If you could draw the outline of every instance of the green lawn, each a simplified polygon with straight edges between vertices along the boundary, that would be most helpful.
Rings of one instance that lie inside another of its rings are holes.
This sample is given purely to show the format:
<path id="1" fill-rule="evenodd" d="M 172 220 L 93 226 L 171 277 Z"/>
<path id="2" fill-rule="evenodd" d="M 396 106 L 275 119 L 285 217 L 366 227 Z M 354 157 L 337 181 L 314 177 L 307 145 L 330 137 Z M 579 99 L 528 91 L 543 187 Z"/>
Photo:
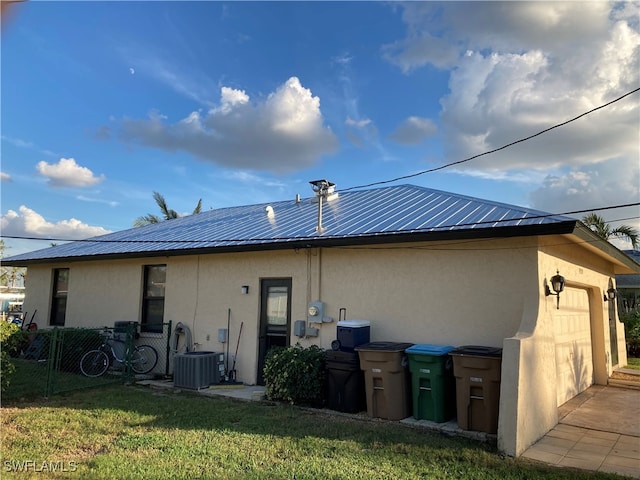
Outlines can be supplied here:
<path id="1" fill-rule="evenodd" d="M 627 368 L 639 370 L 640 370 L 640 358 L 628 358 L 627 360 L 628 364 L 624 367 Z"/>
<path id="2" fill-rule="evenodd" d="M 147 387 L 114 385 L 38 400 L 4 400 L 1 410 L 0 461 L 1 478 L 180 479 L 430 479 L 615 479 L 615 475 L 560 469 L 527 461 L 501 457 L 492 447 L 465 439 L 447 436 L 390 422 L 331 415 L 319 411 L 268 402 L 245 402 L 224 398 L 210 398 L 187 392 L 159 391 Z"/>

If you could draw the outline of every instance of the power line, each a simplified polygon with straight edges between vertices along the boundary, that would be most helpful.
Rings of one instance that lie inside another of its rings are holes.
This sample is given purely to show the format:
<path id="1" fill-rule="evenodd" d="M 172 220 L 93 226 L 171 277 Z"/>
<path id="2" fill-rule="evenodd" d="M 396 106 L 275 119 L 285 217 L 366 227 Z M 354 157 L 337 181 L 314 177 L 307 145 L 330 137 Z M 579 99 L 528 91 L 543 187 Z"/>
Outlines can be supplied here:
<path id="1" fill-rule="evenodd" d="M 296 241 L 294 240 L 306 241 L 310 239 L 309 237 L 266 237 L 244 238 L 212 239 L 188 240 L 155 240 L 133 239 L 129 240 L 123 239 L 115 240 L 95 238 L 81 239 L 74 240 L 74 239 L 50 238 L 4 235 L 0 235 L 1 238 L 24 240 L 34 240 L 56 242 L 56 241 L 65 242 L 110 243 L 167 244 L 193 244 L 219 242 L 217 243 L 275 241 Z M 412 232 L 440 230 L 456 227 L 470 227 L 486 225 L 491 225 L 508 222 L 516 222 L 522 220 L 528 220 L 541 219 L 559 216 L 567 216 L 585 213 L 637 206 L 640 206 L 640 202 L 625 204 L 597 208 L 577 210 L 561 213 L 548 213 L 521 217 L 491 220 L 476 222 L 462 223 L 450 225 L 443 225 L 412 230 Z M 401 230 L 392 230 L 383 232 L 371 232 L 376 233 L 392 234 L 405 232 Z M 331 238 L 331 236 L 313 238 Z"/>
<path id="2" fill-rule="evenodd" d="M 592 113 L 609 106 L 631 95 L 640 91 L 640 87 L 629 92 L 611 101 L 590 110 L 568 120 L 545 129 L 539 132 L 512 142 L 497 148 L 460 160 L 422 171 L 386 180 L 340 189 L 339 191 L 343 192 L 351 190 L 370 187 L 390 183 L 415 177 L 428 173 L 435 172 L 456 165 L 468 162 L 483 156 L 491 154 L 508 148 L 517 144 L 525 142 L 555 129 L 566 125 Z"/>
<path id="3" fill-rule="evenodd" d="M 386 180 L 340 189 L 339 191 L 343 192 L 361 188 L 365 188 L 394 182 L 411 178 L 441 170 L 456 165 L 468 162 L 473 160 L 508 148 L 517 144 L 525 142 L 560 127 L 564 126 L 599 110 L 607 107 L 639 91 L 639 87 L 615 99 L 563 122 L 547 128 L 532 135 L 525 137 L 502 146 L 467 158 L 422 171 Z M 28 240 L 72 242 L 129 243 L 208 243 L 214 241 L 219 242 L 281 240 L 292 240 L 288 237 L 282 238 L 275 237 L 244 239 L 196 240 L 127 240 L 69 239 L 0 235 L 0 238 Z M 528 219 L 545 218 L 558 215 L 571 215 L 640 205 L 640 202 L 622 205 L 581 210 L 556 214 L 548 214 L 512 219 L 507 219 L 436 227 L 439 229 L 464 226 L 470 226 Z"/>

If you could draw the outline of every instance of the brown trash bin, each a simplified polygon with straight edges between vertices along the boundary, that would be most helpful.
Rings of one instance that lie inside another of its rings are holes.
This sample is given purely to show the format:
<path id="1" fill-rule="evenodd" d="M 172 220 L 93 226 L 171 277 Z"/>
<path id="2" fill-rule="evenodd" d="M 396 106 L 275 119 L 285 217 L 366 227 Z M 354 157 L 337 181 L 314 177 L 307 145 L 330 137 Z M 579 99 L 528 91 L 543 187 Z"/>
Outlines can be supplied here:
<path id="1" fill-rule="evenodd" d="M 355 347 L 360 359 L 360 368 L 364 371 L 367 413 L 371 418 L 381 418 L 391 420 L 399 420 L 411 416 L 411 395 L 410 391 L 411 381 L 407 358 L 405 350 L 414 344 L 408 343 L 384 342 L 372 342 Z"/>
<path id="2" fill-rule="evenodd" d="M 453 369 L 456 380 L 456 395 L 457 417 L 458 426 L 462 429 L 492 433 L 497 433 L 500 393 L 502 348 L 469 345 L 460 347 L 449 352 L 453 360 Z"/>

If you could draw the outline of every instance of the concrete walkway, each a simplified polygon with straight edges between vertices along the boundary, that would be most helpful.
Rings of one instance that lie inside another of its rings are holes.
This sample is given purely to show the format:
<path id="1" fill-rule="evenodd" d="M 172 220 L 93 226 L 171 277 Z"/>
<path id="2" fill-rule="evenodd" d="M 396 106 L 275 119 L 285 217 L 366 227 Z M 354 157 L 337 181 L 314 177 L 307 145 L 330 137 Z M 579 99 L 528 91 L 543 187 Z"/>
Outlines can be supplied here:
<path id="1" fill-rule="evenodd" d="M 559 408 L 559 424 L 524 453 L 522 457 L 536 460 L 559 466 L 614 473 L 640 479 L 640 390 L 615 387 L 594 385 Z"/>

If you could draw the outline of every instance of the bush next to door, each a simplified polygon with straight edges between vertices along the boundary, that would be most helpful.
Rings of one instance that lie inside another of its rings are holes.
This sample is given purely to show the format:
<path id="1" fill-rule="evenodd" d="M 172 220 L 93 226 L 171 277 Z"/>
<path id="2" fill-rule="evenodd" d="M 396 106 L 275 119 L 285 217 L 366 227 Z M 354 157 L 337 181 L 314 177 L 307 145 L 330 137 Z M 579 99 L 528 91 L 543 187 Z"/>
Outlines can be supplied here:
<path id="1" fill-rule="evenodd" d="M 325 352 L 316 345 L 307 348 L 297 345 L 284 348 L 276 346 L 270 350 L 265 360 L 264 377 L 267 399 L 285 401 L 294 404 L 320 407 L 324 403 L 325 381 Z"/>

